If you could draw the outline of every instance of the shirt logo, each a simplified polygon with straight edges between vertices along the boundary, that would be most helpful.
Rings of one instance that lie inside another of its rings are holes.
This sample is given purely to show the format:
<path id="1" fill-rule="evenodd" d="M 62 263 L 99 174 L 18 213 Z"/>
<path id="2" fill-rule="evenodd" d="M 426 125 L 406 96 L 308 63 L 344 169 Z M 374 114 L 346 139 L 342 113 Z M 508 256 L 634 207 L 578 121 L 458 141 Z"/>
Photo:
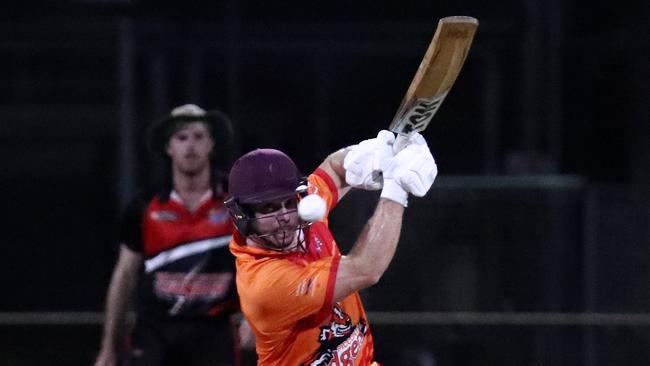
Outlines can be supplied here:
<path id="1" fill-rule="evenodd" d="M 329 324 L 321 327 L 321 331 L 319 337 L 320 346 L 316 354 L 311 360 L 304 364 L 304 366 L 345 366 L 354 364 L 354 360 L 358 357 L 365 339 L 368 333 L 368 327 L 366 321 L 361 318 L 358 324 L 353 324 L 349 315 L 344 312 L 339 303 L 336 303 L 332 311 L 332 316 Z"/>
<path id="2" fill-rule="evenodd" d="M 318 254 L 320 254 L 322 249 L 322 242 L 318 236 L 319 235 L 313 235 L 313 237 L 315 244 L 315 249 Z"/>
<path id="3" fill-rule="evenodd" d="M 297 287 L 293 293 L 296 296 L 308 296 L 306 295 L 313 296 L 314 288 L 315 284 L 319 276 L 317 276 L 313 278 L 309 278 L 305 279 L 299 283 Z"/>
<path id="4" fill-rule="evenodd" d="M 159 210 L 161 211 L 152 211 L 150 215 L 151 219 L 157 221 L 176 221 L 178 218 L 177 214 L 171 211 L 163 210 Z"/>
<path id="5" fill-rule="evenodd" d="M 198 274 L 193 272 L 185 273 L 180 272 L 176 273 L 170 272 L 157 272 L 155 275 L 154 286 L 154 290 L 159 299 L 167 300 L 170 307 L 169 314 L 173 316 L 181 313 L 187 311 L 191 312 L 196 311 L 196 307 L 201 308 L 205 305 L 209 305 L 213 304 L 218 300 L 224 298 L 230 290 L 233 277 L 233 273 L 202 273 Z"/>
<path id="6" fill-rule="evenodd" d="M 220 224 L 226 222 L 229 218 L 229 214 L 227 210 L 226 209 L 222 209 L 218 210 L 214 209 L 208 213 L 208 219 L 210 223 L 215 224 Z"/>

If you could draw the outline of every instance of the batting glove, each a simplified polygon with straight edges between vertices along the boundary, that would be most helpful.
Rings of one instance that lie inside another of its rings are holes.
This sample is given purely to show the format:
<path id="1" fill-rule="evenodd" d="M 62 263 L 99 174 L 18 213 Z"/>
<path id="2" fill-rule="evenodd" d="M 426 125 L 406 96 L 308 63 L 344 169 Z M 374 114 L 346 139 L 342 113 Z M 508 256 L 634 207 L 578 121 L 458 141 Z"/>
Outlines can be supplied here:
<path id="1" fill-rule="evenodd" d="M 436 163 L 423 137 L 418 132 L 410 136 L 408 144 L 392 158 L 389 165 L 383 172 L 385 189 L 389 179 L 393 181 L 405 191 L 415 196 L 421 197 L 426 194 L 434 182 L 438 172 Z M 403 196 L 399 194 L 396 198 L 400 198 Z M 381 195 L 384 196 L 383 190 Z"/>
<path id="2" fill-rule="evenodd" d="M 387 167 L 388 163 L 393 156 L 393 149 L 392 145 L 395 139 L 394 134 L 387 130 L 383 130 L 378 133 L 376 138 L 365 140 L 358 144 L 353 146 L 346 156 L 343 163 L 346 173 L 345 177 L 346 183 L 352 187 L 369 190 L 377 190 L 383 188 L 383 181 L 382 172 L 383 168 Z"/>

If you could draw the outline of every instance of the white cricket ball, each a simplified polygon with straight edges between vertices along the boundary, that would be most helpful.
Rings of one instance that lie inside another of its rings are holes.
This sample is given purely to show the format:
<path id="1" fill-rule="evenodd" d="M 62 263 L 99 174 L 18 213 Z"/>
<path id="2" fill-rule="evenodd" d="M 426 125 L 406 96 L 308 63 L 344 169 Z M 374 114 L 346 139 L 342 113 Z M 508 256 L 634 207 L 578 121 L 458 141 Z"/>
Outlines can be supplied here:
<path id="1" fill-rule="evenodd" d="M 310 194 L 300 200 L 298 204 L 298 213 L 301 219 L 309 222 L 313 222 L 321 220 L 325 216 L 326 210 L 326 201 L 316 194 Z"/>

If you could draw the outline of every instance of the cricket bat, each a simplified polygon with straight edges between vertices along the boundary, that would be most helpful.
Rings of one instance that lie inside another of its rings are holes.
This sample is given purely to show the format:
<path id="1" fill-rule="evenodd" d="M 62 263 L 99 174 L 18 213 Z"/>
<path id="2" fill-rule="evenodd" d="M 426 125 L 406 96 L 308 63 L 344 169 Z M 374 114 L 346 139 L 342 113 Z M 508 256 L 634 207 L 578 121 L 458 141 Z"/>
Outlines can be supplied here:
<path id="1" fill-rule="evenodd" d="M 398 134 L 398 141 L 414 131 L 421 131 L 425 130 L 449 92 L 457 78 L 466 58 L 478 25 L 478 20 L 472 17 L 464 16 L 450 16 L 439 20 L 434 36 L 404 97 L 388 129 Z"/>

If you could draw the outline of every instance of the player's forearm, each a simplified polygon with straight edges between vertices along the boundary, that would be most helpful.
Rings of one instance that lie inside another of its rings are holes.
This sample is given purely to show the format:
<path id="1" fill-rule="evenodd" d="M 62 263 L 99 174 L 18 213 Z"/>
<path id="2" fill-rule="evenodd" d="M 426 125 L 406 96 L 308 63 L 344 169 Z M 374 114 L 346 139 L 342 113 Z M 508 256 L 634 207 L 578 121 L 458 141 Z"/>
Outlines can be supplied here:
<path id="1" fill-rule="evenodd" d="M 126 313 L 133 288 L 133 286 L 129 284 L 129 280 L 125 278 L 124 274 L 116 271 L 113 276 L 109 289 L 106 304 L 106 310 L 102 344 L 105 347 L 114 347 L 119 338 L 123 333 Z"/>
<path id="2" fill-rule="evenodd" d="M 381 198 L 373 215 L 365 227 L 348 255 L 342 257 L 337 275 L 337 281 L 335 289 L 335 300 L 339 300 L 353 292 L 373 285 L 379 281 L 394 256 L 400 235 L 404 208 L 400 203 Z"/>
<path id="3" fill-rule="evenodd" d="M 404 207 L 396 202 L 386 199 L 380 199 L 374 213 L 369 222 L 364 228 L 360 236 L 355 244 L 349 254 L 357 263 L 359 270 L 364 272 L 369 276 L 373 278 L 374 282 L 378 281 L 385 271 L 393 257 L 400 237 Z"/>
<path id="4" fill-rule="evenodd" d="M 125 318 L 137 281 L 139 269 L 139 256 L 126 252 L 127 249 L 122 248 L 118 262 L 112 276 L 108 291 L 106 303 L 106 309 L 102 342 L 102 347 L 114 348 L 118 340 L 123 334 L 125 323 Z"/>

